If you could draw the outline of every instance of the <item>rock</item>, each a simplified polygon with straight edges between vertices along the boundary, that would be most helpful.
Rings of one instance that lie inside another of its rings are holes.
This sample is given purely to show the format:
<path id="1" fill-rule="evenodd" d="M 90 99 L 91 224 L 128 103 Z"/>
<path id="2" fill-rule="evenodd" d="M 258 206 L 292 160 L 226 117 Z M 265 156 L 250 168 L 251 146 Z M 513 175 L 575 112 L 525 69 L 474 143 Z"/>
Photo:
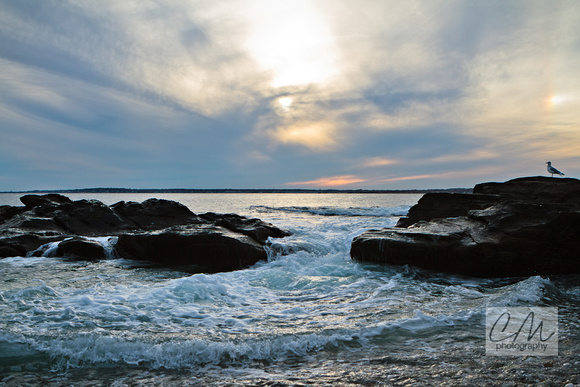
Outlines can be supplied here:
<path id="1" fill-rule="evenodd" d="M 200 223 L 200 221 L 194 213 L 190 211 L 187 207 L 177 202 L 159 199 L 149 199 L 141 203 L 133 202 L 120 202 L 110 206 L 117 214 L 133 223 L 137 228 L 145 230 L 156 230 L 177 225 L 181 225 L 191 223 Z"/>
<path id="2" fill-rule="evenodd" d="M 496 202 L 498 198 L 488 195 L 467 194 L 457 193 L 428 193 L 423 195 L 417 204 L 410 209 L 406 217 L 401 217 L 395 227 L 407 227 L 420 221 L 429 221 L 434 218 L 449 217 L 465 216 L 470 209 L 483 209 Z"/>
<path id="3" fill-rule="evenodd" d="M 485 194 L 500 195 L 506 198 L 518 199 L 526 201 L 580 205 L 580 180 L 571 178 L 555 178 L 538 176 L 536 177 L 531 177 L 514 179 L 503 183 L 484 183 L 476 185 L 472 191 L 476 194 Z"/>
<path id="4" fill-rule="evenodd" d="M 143 234 L 125 234 L 120 236 L 116 245 L 117 253 L 123 257 L 150 261 L 158 263 L 164 266 L 188 266 L 199 272 L 212 272 L 238 270 L 247 267 L 267 258 L 267 254 L 263 246 L 246 236 L 234 233 L 218 227 L 203 225 L 194 225 L 170 228 L 159 233 Z"/>
<path id="5" fill-rule="evenodd" d="M 96 260 L 106 258 L 109 253 L 104 246 L 90 237 L 115 236 L 117 241 L 112 254 L 125 258 L 147 260 L 168 266 L 188 266 L 196 270 L 213 272 L 234 270 L 249 266 L 268 257 L 264 247 L 270 237 L 282 237 L 290 234 L 258 219 L 250 219 L 234 214 L 221 215 L 209 213 L 200 218 L 182 204 L 168 200 L 150 199 L 142 203 L 121 202 L 108 206 L 96 200 L 85 200 L 73 201 L 61 195 L 27 195 L 20 199 L 26 207 L 0 206 L 0 257 L 32 255 L 37 256 L 47 253 L 40 247 L 52 242 L 59 242 L 58 248 L 50 250 L 52 254 L 80 259 Z"/>
<path id="6" fill-rule="evenodd" d="M 26 195 L 21 197 L 20 200 L 28 209 L 40 206 L 47 205 L 56 205 L 72 203 L 71 199 L 65 196 L 58 194 L 47 194 L 43 195 Z"/>
<path id="7" fill-rule="evenodd" d="M 351 248 L 352 259 L 398 265 L 410 265 L 432 270 L 478 277 L 505 277 L 573 273 L 580 273 L 580 208 L 578 204 L 580 181 L 573 179 L 531 178 L 515 179 L 504 183 L 488 183 L 476 186 L 471 201 L 469 195 L 445 194 L 430 194 L 425 200 L 421 199 L 409 212 L 408 219 L 401 222 L 395 228 L 369 231 L 354 239 Z"/>
<path id="8" fill-rule="evenodd" d="M 110 235 L 133 228 L 110 207 L 96 200 L 80 200 L 74 202 L 61 205 L 56 208 L 52 216 L 55 223 L 72 234 L 89 236 L 92 235 Z"/>
<path id="9" fill-rule="evenodd" d="M 254 218 L 250 219 L 236 214 L 224 214 L 222 215 L 209 212 L 199 216 L 203 219 L 209 221 L 218 226 L 220 226 L 232 231 L 241 233 L 248 236 L 262 244 L 266 243 L 266 242 L 269 237 L 278 238 L 289 236 L 289 233 L 259 219 Z"/>
<path id="10" fill-rule="evenodd" d="M 23 207 L 18 207 L 8 206 L 4 205 L 6 206 L 0 206 L 0 224 L 12 219 L 21 213 L 25 212 L 27 208 Z"/>
<path id="11" fill-rule="evenodd" d="M 23 220 L 20 224 L 21 229 L 40 231 L 48 232 L 53 231 L 55 236 L 58 233 L 63 233 L 67 231 L 56 224 L 52 219 L 48 218 L 41 218 L 31 217 Z"/>
<path id="12" fill-rule="evenodd" d="M 4 243 L 19 252 L 18 256 L 25 256 L 29 254 L 33 254 L 39 247 L 45 244 L 58 241 L 63 239 L 62 235 L 54 236 L 49 236 L 42 233 L 25 233 L 17 234 L 13 232 L 6 234 L 0 233 L 0 241 Z"/>
<path id="13" fill-rule="evenodd" d="M 71 258 L 82 260 L 96 260 L 105 259 L 107 256 L 104 246 L 96 241 L 83 238 L 76 237 L 74 238 L 67 239 L 59 243 L 57 250 L 56 248 L 55 256 Z"/>
<path id="14" fill-rule="evenodd" d="M 9 245 L 2 241 L 0 241 L 0 258 L 12 257 L 21 256 L 24 251 L 26 250 L 22 249 L 18 249 L 14 247 Z"/>

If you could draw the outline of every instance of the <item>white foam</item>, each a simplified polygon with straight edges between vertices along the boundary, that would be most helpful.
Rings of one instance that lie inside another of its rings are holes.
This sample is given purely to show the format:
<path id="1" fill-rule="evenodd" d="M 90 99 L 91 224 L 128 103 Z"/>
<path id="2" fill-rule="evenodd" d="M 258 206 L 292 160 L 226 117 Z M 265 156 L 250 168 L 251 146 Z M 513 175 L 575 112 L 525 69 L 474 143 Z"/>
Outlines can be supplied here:
<path id="1" fill-rule="evenodd" d="M 29 257 L 39 255 L 42 257 L 54 257 L 58 248 L 59 245 L 62 241 L 58 241 L 54 242 L 50 242 L 42 245 L 38 248 L 32 252 L 30 252 L 26 255 Z M 71 238 L 67 238 L 63 240 L 63 241 L 67 240 L 73 239 Z"/>
<path id="2" fill-rule="evenodd" d="M 114 259 L 118 257 L 114 248 L 116 243 L 117 243 L 118 237 L 114 236 L 106 236 L 104 237 L 82 237 L 81 239 L 93 241 L 98 243 L 104 248 L 105 254 L 105 259 Z M 30 252 L 26 255 L 29 257 L 36 255 L 40 255 L 42 257 L 57 257 L 57 251 L 59 246 L 61 242 L 67 241 L 73 239 L 71 236 L 60 241 L 57 241 L 44 244 L 32 252 Z"/>
<path id="3" fill-rule="evenodd" d="M 238 340 L 229 339 L 217 340 L 210 337 L 203 339 L 185 339 L 178 336 L 161 341 L 150 337 L 134 338 L 127 338 L 122 335 L 101 335 L 93 333 L 80 334 L 72 338 L 59 338 L 33 343 L 34 347 L 61 361 L 61 366 L 77 366 L 85 364 L 112 363 L 140 364 L 155 368 L 189 368 L 197 365 L 212 364 L 239 364 L 258 360 L 271 361 L 279 361 L 291 356 L 306 356 L 311 353 L 326 349 L 366 345 L 373 345 L 373 339 L 390 335 L 393 331 L 401 329 L 415 334 L 434 328 L 447 328 L 480 319 L 480 315 L 472 312 L 462 313 L 456 316 L 433 316 L 417 311 L 414 317 L 356 329 L 326 329 L 317 333 L 280 335 L 273 335 L 262 338 L 243 337 Z M 286 311 L 291 314 L 303 311 L 295 310 Z"/>
<path id="4" fill-rule="evenodd" d="M 50 287 L 42 280 L 35 280 L 38 284 L 37 286 L 33 286 L 0 292 L 0 294 L 4 300 L 15 302 L 21 302 L 35 300 L 42 297 L 56 297 L 58 293 L 54 288 Z"/>
<path id="5" fill-rule="evenodd" d="M 118 236 L 106 236 L 104 237 L 84 237 L 85 239 L 94 241 L 102 245 L 105 251 L 105 255 L 106 259 L 112 259 L 119 258 L 115 250 L 115 246 L 118 240 Z"/>
<path id="6" fill-rule="evenodd" d="M 508 286 L 500 288 L 494 296 L 487 300 L 487 305 L 490 307 L 501 307 L 499 306 L 511 307 L 531 305 L 535 305 L 539 304 L 548 286 L 553 286 L 549 279 L 539 276 L 535 276 Z"/>

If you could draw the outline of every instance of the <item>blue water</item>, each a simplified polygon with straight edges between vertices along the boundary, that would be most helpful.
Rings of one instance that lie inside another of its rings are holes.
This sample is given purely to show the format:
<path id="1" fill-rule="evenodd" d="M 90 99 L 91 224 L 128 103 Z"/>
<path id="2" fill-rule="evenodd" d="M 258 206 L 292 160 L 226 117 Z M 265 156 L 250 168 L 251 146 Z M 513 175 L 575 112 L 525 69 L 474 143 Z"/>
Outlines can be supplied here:
<path id="1" fill-rule="evenodd" d="M 388 267 L 351 261 L 349 254 L 351 239 L 368 229 L 390 227 L 419 199 L 421 195 L 384 194 L 74 194 L 71 199 L 95 198 L 109 205 L 121 200 L 141 201 L 153 196 L 179 201 L 195 212 L 235 213 L 263 219 L 291 232 L 293 236 L 270 241 L 268 261 L 237 272 L 193 275 L 169 269 L 159 269 L 140 262 L 117 259 L 94 262 L 73 262 L 58 258 L 13 257 L 0 260 L 0 383 L 7 385 L 35 384 L 54 385 L 297 385 L 456 384 L 481 384 L 494 375 L 500 383 L 580 383 L 580 335 L 579 331 L 580 281 L 574 276 L 497 279 L 474 279 L 428 272 L 410 267 Z M 489 306 L 558 306 L 560 321 L 559 357 L 531 357 L 500 358 L 485 356 L 485 308 Z M 0 194 L 0 204 L 18 205 L 18 194 Z"/>

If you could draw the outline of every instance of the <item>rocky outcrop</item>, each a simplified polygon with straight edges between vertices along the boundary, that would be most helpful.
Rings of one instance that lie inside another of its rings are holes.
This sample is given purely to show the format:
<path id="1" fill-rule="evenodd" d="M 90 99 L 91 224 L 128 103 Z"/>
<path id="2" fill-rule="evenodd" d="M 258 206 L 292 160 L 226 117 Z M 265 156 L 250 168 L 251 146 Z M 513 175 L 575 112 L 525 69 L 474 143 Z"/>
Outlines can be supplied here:
<path id="1" fill-rule="evenodd" d="M 406 217 L 400 218 L 396 226 L 399 227 L 408 227 L 420 221 L 430 221 L 430 219 L 451 217 L 466 216 L 470 210 L 486 208 L 497 201 L 497 197 L 488 195 L 453 193 L 427 193 L 421 197 L 417 205 L 413 206 L 409 211 Z"/>
<path id="2" fill-rule="evenodd" d="M 275 227 L 258 219 L 249 219 L 236 214 L 216 214 L 211 212 L 200 215 L 201 218 L 218 226 L 246 235 L 262 244 L 266 242 L 269 237 L 279 238 L 287 236 L 286 232 Z"/>
<path id="3" fill-rule="evenodd" d="M 206 272 L 231 271 L 252 265 L 261 260 L 267 260 L 267 254 L 262 244 L 242 234 L 227 231 L 218 226 L 197 225 L 182 226 L 166 229 L 158 233 L 123 234 L 119 237 L 116 246 L 116 250 L 119 255 L 126 258 L 147 260 L 166 266 L 188 266 L 190 270 Z"/>
<path id="4" fill-rule="evenodd" d="M 580 205 L 580 180 L 571 178 L 551 178 L 538 176 L 534 177 L 514 179 L 503 183 L 484 183 L 476 185 L 472 191 L 476 194 L 485 194 L 500 195 L 505 198 L 510 198 L 517 199 L 528 202 L 536 202 L 552 204 L 573 205 Z"/>
<path id="5" fill-rule="evenodd" d="M 178 225 L 191 224 L 197 224 L 202 222 L 202 220 L 181 203 L 167 200 L 155 199 L 149 199 L 141 203 L 122 201 L 111 206 L 112 210 L 129 223 L 131 227 L 144 230 L 157 230 Z"/>
<path id="6" fill-rule="evenodd" d="M 288 236 L 287 232 L 258 219 L 251 219 L 233 214 L 222 215 L 211 213 L 196 215 L 182 204 L 168 200 L 150 199 L 141 203 L 131 202 L 121 202 L 108 206 L 96 200 L 85 200 L 73 201 L 61 194 L 28 195 L 21 197 L 24 207 L 0 206 L 0 257 L 34 255 L 62 256 L 77 259 L 96 260 L 114 257 L 151 261 L 166 266 L 186 266 L 195 272 L 213 272 L 234 270 L 249 266 L 267 257 L 264 247 L 270 237 L 276 238 Z"/>
<path id="7" fill-rule="evenodd" d="M 352 259 L 398 265 L 410 265 L 432 270 L 478 277 L 504 277 L 538 275 L 580 273 L 580 181 L 576 179 L 532 177 L 511 180 L 504 183 L 486 183 L 475 186 L 472 194 L 427 193 L 394 228 L 368 231 L 353 240 L 351 253 Z"/>

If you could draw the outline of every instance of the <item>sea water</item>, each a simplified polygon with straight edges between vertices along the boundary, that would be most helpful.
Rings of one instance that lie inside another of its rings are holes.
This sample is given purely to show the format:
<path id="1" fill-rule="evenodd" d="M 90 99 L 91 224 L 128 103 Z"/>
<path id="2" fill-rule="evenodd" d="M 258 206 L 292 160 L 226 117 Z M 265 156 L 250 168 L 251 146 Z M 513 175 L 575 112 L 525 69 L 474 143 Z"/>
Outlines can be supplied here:
<path id="1" fill-rule="evenodd" d="M 191 274 L 120 258 L 93 262 L 81 262 L 51 257 L 13 257 L 0 260 L 0 385 L 265 385 L 360 385 L 473 384 L 580 383 L 580 281 L 578 276 L 530 277 L 499 279 L 476 279 L 431 272 L 404 266 L 385 266 L 352 261 L 348 253 L 353 238 L 369 229 L 393 227 L 421 195 L 391 194 L 70 194 L 71 199 L 92 198 L 111 205 L 121 200 L 141 201 L 153 197 L 179 201 L 195 212 L 235 213 L 263 219 L 291 232 L 291 237 L 270 240 L 268 261 L 233 273 Z M 485 310 L 492 306 L 554 306 L 559 310 L 559 354 L 554 357 L 491 357 L 485 355 Z M 0 204 L 18 205 L 18 194 L 0 194 Z"/>

